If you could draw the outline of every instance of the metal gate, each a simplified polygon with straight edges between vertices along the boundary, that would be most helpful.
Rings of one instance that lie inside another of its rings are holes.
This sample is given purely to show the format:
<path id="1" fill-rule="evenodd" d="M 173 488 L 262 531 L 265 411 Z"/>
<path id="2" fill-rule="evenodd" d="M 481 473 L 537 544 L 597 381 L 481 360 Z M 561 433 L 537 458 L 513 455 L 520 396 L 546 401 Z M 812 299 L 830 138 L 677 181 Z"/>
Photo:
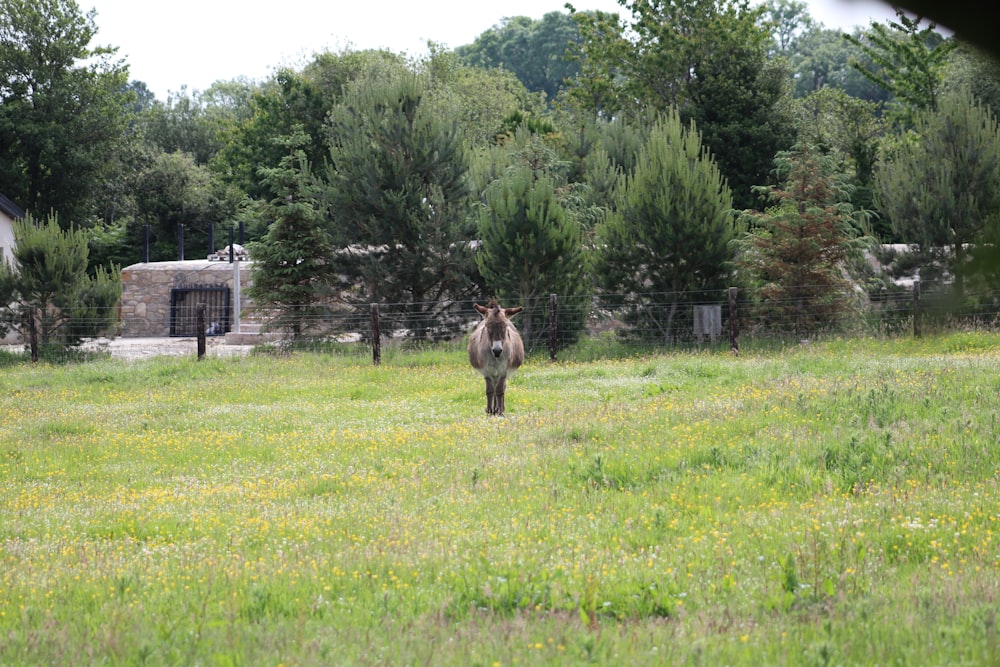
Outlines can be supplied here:
<path id="1" fill-rule="evenodd" d="M 211 285 L 191 285 L 171 289 L 170 336 L 194 337 L 198 335 L 197 322 L 197 313 L 199 304 L 205 304 L 206 308 L 205 320 L 207 336 L 221 336 L 230 330 L 231 309 L 230 304 L 230 290 L 229 286 Z"/>

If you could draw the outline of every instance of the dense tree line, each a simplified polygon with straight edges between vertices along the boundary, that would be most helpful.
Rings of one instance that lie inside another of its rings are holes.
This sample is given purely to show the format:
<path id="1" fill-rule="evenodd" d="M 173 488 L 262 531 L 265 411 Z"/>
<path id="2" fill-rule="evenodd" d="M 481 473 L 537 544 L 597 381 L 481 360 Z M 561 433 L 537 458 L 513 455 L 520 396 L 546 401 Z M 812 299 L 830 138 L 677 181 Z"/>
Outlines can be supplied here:
<path id="1" fill-rule="evenodd" d="M 858 28 L 846 35 L 817 23 L 797 0 L 692 0 L 684 3 L 622 0 L 622 13 L 555 11 L 538 20 L 512 16 L 454 52 L 429 43 L 427 56 L 415 59 L 381 50 L 318 53 L 301 69 L 281 68 L 265 81 L 220 81 L 202 92 L 183 89 L 157 101 L 110 47 L 92 47 L 100 18 L 71 0 L 0 1 L 0 189 L 39 220 L 50 219 L 88 244 L 86 275 L 103 278 L 143 258 L 143 234 L 151 234 L 151 260 L 177 259 L 178 229 L 184 229 L 185 257 L 201 257 L 216 248 L 232 225 L 243 224 L 256 258 L 255 299 L 275 315 L 273 326 L 304 336 L 325 310 L 374 303 L 400 303 L 412 336 L 433 338 L 453 334 L 470 299 L 494 297 L 531 307 L 551 294 L 602 294 L 610 307 L 640 300 L 646 291 L 671 294 L 667 312 L 636 308 L 637 329 L 671 340 L 686 293 L 736 284 L 757 286 L 761 295 L 801 304 L 803 284 L 823 293 L 828 305 L 794 321 L 807 330 L 849 307 L 842 276 L 863 248 L 877 241 L 912 244 L 897 268 L 963 276 L 956 289 L 991 277 L 985 241 L 997 238 L 1000 137 L 993 111 L 1000 102 L 1000 69 L 991 57 L 913 17 Z M 547 321 L 523 321 L 529 343 L 541 341 Z M 560 327 L 581 328 L 586 314 L 577 313 Z"/>

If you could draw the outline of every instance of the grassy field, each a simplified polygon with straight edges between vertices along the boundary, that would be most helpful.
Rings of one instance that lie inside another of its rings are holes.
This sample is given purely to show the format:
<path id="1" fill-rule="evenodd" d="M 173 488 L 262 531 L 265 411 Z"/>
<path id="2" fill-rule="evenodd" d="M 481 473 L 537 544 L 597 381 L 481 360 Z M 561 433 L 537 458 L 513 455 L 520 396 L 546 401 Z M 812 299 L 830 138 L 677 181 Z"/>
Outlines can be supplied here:
<path id="1" fill-rule="evenodd" d="M 997 631 L 1000 585 L 1000 336 L 966 333 L 913 341 L 834 341 L 760 354 L 664 354 L 586 361 L 530 359 L 508 387 L 507 418 L 487 418 L 482 383 L 457 347 L 412 352 L 386 351 L 378 368 L 361 356 L 308 354 L 203 360 L 166 358 L 130 363 L 108 360 L 36 367 L 4 356 L 0 374 L 0 665 L 529 665 L 548 664 L 853 665 L 997 665 L 1000 661 Z"/>

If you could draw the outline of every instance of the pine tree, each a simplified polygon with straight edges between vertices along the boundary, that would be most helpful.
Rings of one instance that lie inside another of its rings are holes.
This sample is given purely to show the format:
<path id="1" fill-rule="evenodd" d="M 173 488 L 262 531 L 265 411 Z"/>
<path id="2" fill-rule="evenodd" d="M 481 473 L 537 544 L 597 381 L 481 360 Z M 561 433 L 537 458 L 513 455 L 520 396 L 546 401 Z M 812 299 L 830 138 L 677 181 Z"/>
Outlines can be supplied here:
<path id="1" fill-rule="evenodd" d="M 339 247 L 352 250 L 339 255 L 341 270 L 359 288 L 354 298 L 361 303 L 393 303 L 392 311 L 385 314 L 386 327 L 408 330 L 413 338 L 449 336 L 463 327 L 461 301 L 477 292 L 473 252 L 474 224 L 467 215 L 469 196 L 466 156 L 457 124 L 438 117 L 423 104 L 423 87 L 418 77 L 406 75 L 371 81 L 348 92 L 345 103 L 332 111 L 329 129 L 331 168 L 328 174 L 329 194 Z"/>
<path id="2" fill-rule="evenodd" d="M 866 240 L 860 233 L 853 208 L 849 202 L 850 189 L 844 176 L 836 172 L 833 159 L 820 154 L 811 147 L 803 146 L 777 156 L 778 171 L 785 174 L 785 187 L 763 188 L 774 204 L 762 213 L 750 212 L 749 230 L 739 243 L 742 250 L 738 264 L 751 280 L 758 302 L 758 312 L 769 327 L 790 330 L 800 335 L 837 326 L 857 304 L 853 287 L 844 272 L 847 261 L 864 246 Z"/>
<path id="3" fill-rule="evenodd" d="M 1000 215 L 1000 127 L 991 111 L 976 102 L 967 94 L 951 94 L 942 98 L 938 111 L 926 110 L 916 116 L 915 132 L 909 135 L 879 163 L 876 172 L 876 200 L 880 208 L 891 220 L 895 233 L 904 242 L 916 245 L 929 262 L 921 271 L 924 278 L 949 273 L 957 277 L 956 289 L 961 299 L 966 246 L 976 241 L 990 222 Z"/>
<path id="4" fill-rule="evenodd" d="M 525 307 L 519 327 L 526 345 L 530 348 L 542 342 L 549 324 L 548 303 L 549 295 L 555 293 L 569 305 L 585 291 L 585 266 L 580 227 L 556 198 L 552 177 L 521 164 L 506 172 L 488 186 L 479 216 L 479 237 L 481 244 L 477 258 L 479 269 L 488 286 L 506 304 Z M 565 338 L 572 339 L 582 329 L 583 319 L 572 309 L 565 317 L 560 317 L 560 330 Z"/>
<path id="5" fill-rule="evenodd" d="M 120 269 L 99 267 L 93 276 L 87 274 L 88 254 L 87 236 L 83 231 L 72 228 L 63 231 L 54 215 L 37 225 L 30 216 L 14 225 L 14 263 L 0 261 L 0 334 L 11 328 L 27 338 L 29 317 L 34 316 L 40 341 L 44 345 L 67 347 L 78 345 L 84 336 L 94 336 L 108 331 L 118 317 L 115 307 L 121 295 Z"/>
<path id="6" fill-rule="evenodd" d="M 733 236 L 730 191 L 711 156 L 702 145 L 694 125 L 684 128 L 676 111 L 672 111 L 656 121 L 631 173 L 622 176 L 616 210 L 597 231 L 597 273 L 608 295 L 604 298 L 611 305 L 627 307 L 625 317 L 639 337 L 670 343 L 676 338 L 676 320 L 682 315 L 680 306 L 696 291 L 719 289 L 724 286 L 730 254 L 729 243 Z"/>
<path id="7" fill-rule="evenodd" d="M 315 195 L 316 186 L 303 147 L 309 138 L 303 133 L 296 132 L 280 140 L 288 151 L 278 167 L 261 169 L 261 177 L 277 195 L 270 203 L 268 210 L 273 221 L 264 237 L 258 242 L 250 244 L 253 283 L 249 291 L 256 307 L 269 316 L 265 329 L 288 332 L 296 340 L 321 327 L 323 313 L 335 278 L 332 247 Z"/>

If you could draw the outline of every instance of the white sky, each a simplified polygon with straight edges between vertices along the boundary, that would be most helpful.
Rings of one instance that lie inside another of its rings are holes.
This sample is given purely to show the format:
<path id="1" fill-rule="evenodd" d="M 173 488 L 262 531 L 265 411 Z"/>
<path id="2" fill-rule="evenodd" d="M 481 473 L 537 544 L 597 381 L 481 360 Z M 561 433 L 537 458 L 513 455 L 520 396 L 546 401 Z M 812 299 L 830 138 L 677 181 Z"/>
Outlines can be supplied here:
<path id="1" fill-rule="evenodd" d="M 509 16 L 527 16 L 537 20 L 550 11 L 564 11 L 565 0 L 507 0 L 497 3 L 474 0 L 330 0 L 321 3 L 314 0 L 173 0 L 169 2 L 137 2 L 133 0 L 77 0 L 82 10 L 96 9 L 97 36 L 93 44 L 117 46 L 130 67 L 130 79 L 143 81 L 160 100 L 185 85 L 191 90 L 203 90 L 216 81 L 246 76 L 253 80 L 264 80 L 280 66 L 300 67 L 316 53 L 328 50 L 383 48 L 416 56 L 425 54 L 428 39 L 452 48 L 473 42 L 476 37 Z M 849 29 L 895 16 L 889 5 L 877 0 L 807 0 L 812 17 L 829 28 Z M 576 10 L 601 10 L 625 13 L 615 0 L 574 0 Z"/>

